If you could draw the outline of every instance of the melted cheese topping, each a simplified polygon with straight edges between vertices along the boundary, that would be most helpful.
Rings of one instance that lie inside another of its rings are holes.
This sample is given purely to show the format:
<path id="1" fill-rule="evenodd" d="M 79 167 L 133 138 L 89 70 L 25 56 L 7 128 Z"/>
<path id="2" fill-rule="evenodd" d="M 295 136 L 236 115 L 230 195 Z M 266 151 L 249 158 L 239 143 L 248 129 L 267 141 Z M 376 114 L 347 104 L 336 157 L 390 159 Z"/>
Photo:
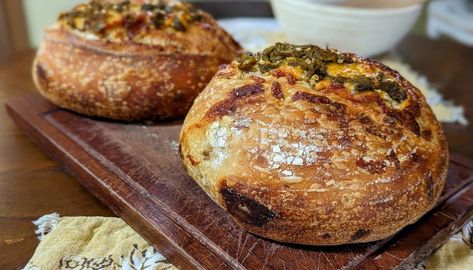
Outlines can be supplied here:
<path id="1" fill-rule="evenodd" d="M 398 108 L 400 104 L 408 98 L 404 87 L 390 73 L 383 70 L 375 64 L 372 65 L 361 60 L 352 54 L 340 53 L 334 50 L 327 49 L 323 49 L 314 45 L 294 45 L 286 43 L 278 43 L 267 48 L 263 51 L 256 54 L 247 54 L 239 58 L 237 61 L 238 68 L 247 74 L 251 73 L 270 74 L 277 77 L 287 76 L 291 84 L 296 83 L 293 81 L 305 81 L 312 87 L 319 90 L 324 89 L 319 85 L 323 85 L 327 88 L 338 89 L 342 88 L 348 89 L 352 95 L 368 92 L 378 93 L 383 100 L 392 107 Z"/>
<path id="2" fill-rule="evenodd" d="M 154 44 L 156 39 L 162 35 L 162 31 L 179 32 L 184 32 L 195 22 L 208 20 L 207 15 L 201 11 L 196 9 L 190 4 L 177 3 L 163 4 L 160 2 L 156 4 L 146 4 L 127 1 L 123 1 L 116 3 L 109 3 L 102 1 L 92 1 L 86 4 L 81 4 L 73 8 L 71 11 L 61 14 L 58 21 L 57 27 L 71 31 L 79 35 L 83 38 L 91 40 L 102 39 L 112 42 L 117 42 L 132 41 L 145 44 Z"/>
<path id="3" fill-rule="evenodd" d="M 326 71 L 328 75 L 335 77 L 339 76 L 346 77 L 351 77 L 355 75 L 375 75 L 374 72 L 373 68 L 367 65 L 362 64 L 358 63 L 346 63 L 342 64 L 336 63 L 329 63 L 326 67 Z"/>

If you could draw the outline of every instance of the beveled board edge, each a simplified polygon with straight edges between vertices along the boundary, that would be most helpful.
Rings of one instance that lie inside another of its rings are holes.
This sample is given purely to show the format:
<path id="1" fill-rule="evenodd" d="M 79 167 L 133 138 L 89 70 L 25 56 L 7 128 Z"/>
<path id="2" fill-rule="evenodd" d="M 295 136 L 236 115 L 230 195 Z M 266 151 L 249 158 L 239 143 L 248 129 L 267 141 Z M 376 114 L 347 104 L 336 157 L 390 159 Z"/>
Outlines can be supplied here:
<path id="1" fill-rule="evenodd" d="M 202 243 L 199 257 L 203 257 L 201 262 L 195 259 L 196 254 L 190 255 L 169 237 L 154 229 L 161 224 L 151 224 L 147 218 L 134 212 L 134 207 L 112 190 L 108 189 L 106 182 L 111 181 L 117 176 L 107 170 L 95 159 L 72 142 L 69 138 L 46 121 L 44 116 L 58 108 L 45 100 L 35 93 L 30 95 L 9 99 L 5 104 L 7 112 L 21 130 L 52 158 L 59 163 L 99 200 L 110 208 L 115 214 L 123 219 L 135 230 L 154 245 L 168 260 L 180 269 L 222 269 L 227 268 L 244 269 L 237 261 L 223 261 L 219 254 L 214 254 Z M 123 185 L 122 190 L 141 200 L 142 205 L 147 205 L 146 201 L 129 186 Z M 158 209 L 154 209 L 168 222 L 174 222 Z M 67 153 L 73 151 L 80 154 L 80 160 Z M 67 145 L 68 150 L 64 149 L 62 145 Z M 205 259 L 212 256 L 212 260 Z M 181 224 L 175 224 L 178 228 Z M 181 233 L 187 233 L 183 229 Z"/>
<path id="2" fill-rule="evenodd" d="M 193 254 L 192 256 L 166 235 L 156 231 L 157 223 L 151 223 L 147 217 L 139 214 L 135 207 L 112 190 L 108 189 L 107 181 L 111 181 L 118 176 L 104 168 L 102 164 L 47 121 L 45 117 L 59 108 L 44 100 L 37 93 L 24 97 L 14 98 L 6 102 L 6 110 L 20 128 L 30 137 L 47 153 L 65 167 L 67 171 L 78 178 L 79 182 L 112 210 L 116 215 L 121 217 L 145 238 L 161 251 L 171 262 L 180 268 L 187 269 L 217 269 L 224 268 L 243 269 L 243 266 L 236 261 L 226 258 L 217 252 L 211 250 L 203 242 L 200 250 L 201 254 Z M 473 162 L 467 158 L 457 154 L 452 153 L 451 157 L 456 163 L 473 170 Z M 133 195 L 143 206 L 148 203 L 131 187 L 125 185 L 121 189 Z M 179 228 L 182 224 L 174 223 L 161 209 L 153 209 L 160 215 Z M 363 268 L 373 255 L 380 253 L 367 254 L 368 260 L 352 266 Z M 80 156 L 80 161 L 67 152 L 74 152 Z M 445 238 L 457 231 L 459 227 L 454 230 L 449 230 L 449 234 Z M 204 261 L 197 261 L 195 257 L 204 257 Z M 188 234 L 185 228 L 181 228 L 183 234 Z M 421 256 L 427 256 L 427 252 L 421 252 Z M 406 261 L 402 261 L 399 266 L 406 265 Z M 391 241 L 383 242 L 382 246 L 388 242 L 387 249 Z M 67 151 L 61 145 L 67 145 Z M 453 194 L 445 194 L 447 198 Z M 461 186 L 454 190 L 465 188 Z M 416 262 L 420 256 L 416 256 Z M 466 219 L 466 215 L 461 218 Z"/>
<path id="3" fill-rule="evenodd" d="M 459 231 L 473 216 L 473 181 L 468 184 L 444 202 L 440 204 L 429 213 L 422 217 L 420 221 L 406 227 L 401 239 L 397 234 L 384 246 L 370 255 L 361 263 L 354 268 L 357 269 L 369 270 L 388 269 L 413 269 L 428 256 L 431 254 L 444 243 L 448 241 L 449 237 Z M 413 239 L 420 240 L 417 236 L 420 230 L 419 226 L 423 226 L 428 230 L 436 230 L 435 233 L 426 232 L 426 236 L 432 236 L 427 239 L 424 239 L 423 246 L 417 246 L 412 244 Z M 401 250 L 396 248 L 399 246 L 406 246 L 412 248 L 407 250 Z"/>

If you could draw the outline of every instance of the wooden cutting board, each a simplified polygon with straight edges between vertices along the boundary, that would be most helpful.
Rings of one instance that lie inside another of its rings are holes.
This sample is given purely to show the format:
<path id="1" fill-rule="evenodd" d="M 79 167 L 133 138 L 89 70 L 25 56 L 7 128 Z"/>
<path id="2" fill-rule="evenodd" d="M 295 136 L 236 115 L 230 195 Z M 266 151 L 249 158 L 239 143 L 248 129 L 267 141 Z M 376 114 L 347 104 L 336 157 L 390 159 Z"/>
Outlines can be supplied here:
<path id="1" fill-rule="evenodd" d="M 184 269 L 391 269 L 411 268 L 445 241 L 454 232 L 473 216 L 473 162 L 456 154 L 451 154 L 447 184 L 438 206 L 415 224 L 407 227 L 392 238 L 368 244 L 349 245 L 334 247 L 316 247 L 282 244 L 249 234 L 241 228 L 221 209 L 209 199 L 206 195 L 187 175 L 181 164 L 177 149 L 177 140 L 181 123 L 171 122 L 151 125 L 127 124 L 87 118 L 58 108 L 36 94 L 13 99 L 6 103 L 7 110 L 18 126 L 81 182 L 84 186 L 158 249 L 175 265 Z"/>

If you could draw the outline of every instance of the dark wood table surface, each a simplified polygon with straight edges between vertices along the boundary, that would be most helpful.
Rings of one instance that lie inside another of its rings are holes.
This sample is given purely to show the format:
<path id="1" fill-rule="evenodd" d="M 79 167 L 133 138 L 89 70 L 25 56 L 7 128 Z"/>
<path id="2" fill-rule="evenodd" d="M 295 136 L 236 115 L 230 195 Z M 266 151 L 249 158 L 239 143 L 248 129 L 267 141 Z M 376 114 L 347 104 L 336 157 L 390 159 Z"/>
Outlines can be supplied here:
<path id="1" fill-rule="evenodd" d="M 113 216 L 111 212 L 82 187 L 55 162 L 48 157 L 19 130 L 8 117 L 2 105 L 0 111 L 0 269 L 21 269 L 32 255 L 38 243 L 34 233 L 34 227 L 31 222 L 44 214 L 56 212 L 63 216 Z M 469 48 L 447 40 L 434 41 L 421 37 L 409 36 L 396 49 L 396 53 L 400 56 L 416 70 L 426 75 L 432 84 L 440 89 L 446 99 L 450 99 L 465 107 L 467 119 L 473 119 L 473 48 Z M 27 51 L 0 58 L 0 98 L 1 104 L 9 98 L 30 93 L 35 89 L 29 72 L 35 51 Z M 473 159 L 473 128 L 450 124 L 444 126 L 451 149 Z"/>

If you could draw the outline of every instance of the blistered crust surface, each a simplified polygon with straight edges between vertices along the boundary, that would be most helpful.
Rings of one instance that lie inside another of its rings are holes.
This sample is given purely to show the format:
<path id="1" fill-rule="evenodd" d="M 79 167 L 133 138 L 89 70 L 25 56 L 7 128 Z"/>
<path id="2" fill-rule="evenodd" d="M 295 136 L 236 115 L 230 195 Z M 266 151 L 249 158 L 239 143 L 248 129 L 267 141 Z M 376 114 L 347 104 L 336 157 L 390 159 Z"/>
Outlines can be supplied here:
<path id="1" fill-rule="evenodd" d="M 285 65 L 265 73 L 258 70 L 241 71 L 238 61 L 222 68 L 196 100 L 185 121 L 180 138 L 182 158 L 189 173 L 203 189 L 239 223 L 251 232 L 279 241 L 302 244 L 331 245 L 372 241 L 384 238 L 413 222 L 434 206 L 443 188 L 447 170 L 448 150 L 441 127 L 420 92 L 398 74 L 381 64 L 349 55 L 351 63 L 331 63 L 326 67 L 327 79 L 322 78 L 314 84 L 300 78 L 300 69 Z M 380 91 L 355 92 L 349 83 L 339 83 L 327 78 L 341 75 L 348 77 L 359 75 L 374 76 L 380 73 L 388 80 L 397 82 L 405 95 L 396 102 Z"/>
<path id="2" fill-rule="evenodd" d="M 152 36 L 154 41 L 147 44 L 133 40 L 125 40 L 111 41 L 104 37 L 96 36 L 89 38 L 83 33 L 61 25 L 61 18 L 59 24 L 46 31 L 44 39 L 38 51 L 33 68 L 33 77 L 40 93 L 58 106 L 88 115 L 127 121 L 156 120 L 183 117 L 187 112 L 196 96 L 201 92 L 218 69 L 219 65 L 231 62 L 240 52 L 241 48 L 227 33 L 223 31 L 209 15 L 201 13 L 206 18 L 188 25 L 184 32 L 166 28 L 154 29 Z"/>

